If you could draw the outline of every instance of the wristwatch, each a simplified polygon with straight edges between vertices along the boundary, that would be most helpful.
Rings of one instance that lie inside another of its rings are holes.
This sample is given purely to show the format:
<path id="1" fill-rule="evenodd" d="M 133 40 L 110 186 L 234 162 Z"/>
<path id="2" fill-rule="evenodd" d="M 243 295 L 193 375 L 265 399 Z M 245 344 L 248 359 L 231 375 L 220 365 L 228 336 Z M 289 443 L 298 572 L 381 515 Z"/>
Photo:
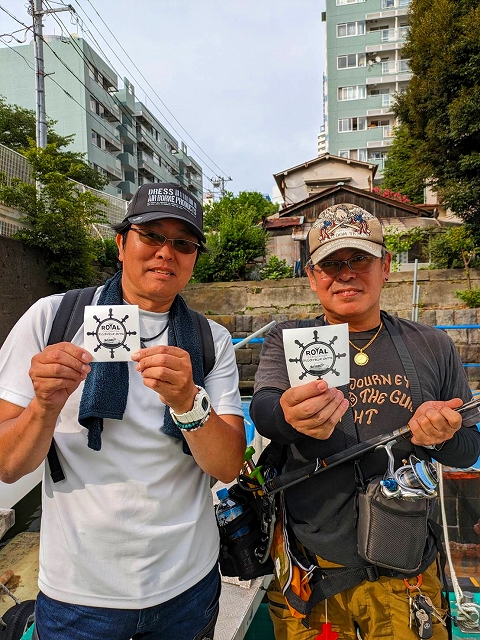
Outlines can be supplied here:
<path id="1" fill-rule="evenodd" d="M 191 431 L 198 429 L 203 426 L 210 416 L 211 408 L 211 404 L 210 399 L 205 389 L 197 385 L 198 392 L 195 397 L 193 407 L 190 411 L 180 414 L 175 413 L 171 407 L 170 410 L 170 414 L 175 424 L 182 430 Z"/>

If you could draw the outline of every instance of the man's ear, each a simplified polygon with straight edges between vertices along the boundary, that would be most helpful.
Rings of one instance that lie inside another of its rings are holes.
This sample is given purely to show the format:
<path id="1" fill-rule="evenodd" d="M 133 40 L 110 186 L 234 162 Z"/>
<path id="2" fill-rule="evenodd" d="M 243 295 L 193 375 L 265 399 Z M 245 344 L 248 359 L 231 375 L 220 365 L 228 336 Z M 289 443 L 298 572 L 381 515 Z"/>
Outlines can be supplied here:
<path id="1" fill-rule="evenodd" d="M 117 259 L 121 262 L 123 262 L 123 255 L 124 251 L 123 244 L 123 235 L 121 234 L 116 234 L 116 238 L 115 238 L 118 249 L 119 254 Z"/>
<path id="2" fill-rule="evenodd" d="M 384 280 L 387 281 L 391 273 L 390 268 L 391 264 L 392 256 L 390 253 L 386 253 L 385 257 L 383 261 L 383 270 Z"/>
<path id="3" fill-rule="evenodd" d="M 311 290 L 316 292 L 317 290 L 317 286 L 316 279 L 314 274 L 313 269 L 306 267 L 305 270 L 310 284 Z"/>

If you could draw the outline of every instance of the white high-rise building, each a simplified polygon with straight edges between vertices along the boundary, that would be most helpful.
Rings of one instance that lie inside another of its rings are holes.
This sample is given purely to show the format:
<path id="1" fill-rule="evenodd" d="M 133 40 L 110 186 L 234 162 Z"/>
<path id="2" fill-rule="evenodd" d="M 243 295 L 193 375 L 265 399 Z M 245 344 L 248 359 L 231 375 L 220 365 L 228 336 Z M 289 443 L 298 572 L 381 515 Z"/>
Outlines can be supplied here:
<path id="1" fill-rule="evenodd" d="M 326 11 L 322 16 L 326 24 L 326 46 L 324 88 L 324 118 L 326 151 L 333 155 L 368 162 L 375 162 L 378 166 L 376 181 L 381 180 L 385 160 L 394 135 L 395 118 L 392 108 L 394 95 L 404 90 L 411 77 L 407 59 L 403 59 L 401 50 L 404 43 L 407 30 L 407 16 L 410 0 L 326 0 Z"/>

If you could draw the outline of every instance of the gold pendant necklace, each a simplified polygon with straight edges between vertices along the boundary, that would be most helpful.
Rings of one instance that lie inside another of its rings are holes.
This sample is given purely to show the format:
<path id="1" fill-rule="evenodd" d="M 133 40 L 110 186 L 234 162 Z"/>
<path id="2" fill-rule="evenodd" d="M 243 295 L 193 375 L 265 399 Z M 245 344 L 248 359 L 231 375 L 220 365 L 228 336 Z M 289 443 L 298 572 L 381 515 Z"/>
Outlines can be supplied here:
<path id="1" fill-rule="evenodd" d="M 349 340 L 349 344 L 359 352 L 354 356 L 354 362 L 359 366 L 365 366 L 369 361 L 369 356 L 364 351 L 372 344 L 379 334 L 383 326 L 383 320 L 380 324 L 379 328 L 375 334 L 372 338 L 364 347 L 360 348 L 358 347 Z"/>

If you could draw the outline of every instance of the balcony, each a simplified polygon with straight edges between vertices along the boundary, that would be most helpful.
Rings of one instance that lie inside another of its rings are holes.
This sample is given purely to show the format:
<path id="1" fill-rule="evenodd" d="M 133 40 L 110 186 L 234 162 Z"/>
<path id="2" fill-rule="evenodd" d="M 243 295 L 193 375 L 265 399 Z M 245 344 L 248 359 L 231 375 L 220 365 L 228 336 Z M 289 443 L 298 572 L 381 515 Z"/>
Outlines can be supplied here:
<path id="1" fill-rule="evenodd" d="M 401 27 L 396 29 L 392 28 L 375 31 L 371 31 L 366 34 L 366 52 L 369 53 L 394 49 L 400 49 L 406 38 L 408 27 Z"/>
<path id="2" fill-rule="evenodd" d="M 137 153 L 138 167 L 138 171 L 143 171 L 158 178 L 161 176 L 161 169 L 159 164 L 154 161 L 153 157 L 143 152 Z"/>
<path id="3" fill-rule="evenodd" d="M 153 154 L 153 145 L 150 138 L 146 136 L 146 131 L 141 127 L 137 126 L 136 131 L 136 135 L 137 143 L 138 147 L 143 149 Z"/>
<path id="4" fill-rule="evenodd" d="M 398 74 L 407 73 L 411 73 L 408 64 L 410 60 L 400 60 L 396 61 L 389 61 L 380 63 L 381 67 L 382 75 Z"/>
<path id="5" fill-rule="evenodd" d="M 102 134 L 105 140 L 105 147 L 108 152 L 115 152 L 121 150 L 121 144 L 120 137 L 116 130 L 113 136 L 106 128 Z"/>
<path id="6" fill-rule="evenodd" d="M 381 10 L 379 11 L 366 14 L 366 21 L 375 20 L 398 16 L 406 16 L 410 5 L 410 0 L 382 0 L 381 5 Z"/>
<path id="7" fill-rule="evenodd" d="M 376 158 L 372 156 L 370 156 L 368 160 L 368 162 L 377 164 L 378 168 L 378 171 L 383 172 L 385 165 L 386 159 L 384 158 Z"/>
<path id="8" fill-rule="evenodd" d="M 120 114 L 120 110 L 117 104 L 112 104 L 104 107 L 104 119 L 111 123 L 114 123 L 114 127 L 120 122 L 121 118 Z"/>
<path id="9" fill-rule="evenodd" d="M 127 152 L 123 152 L 118 155 L 117 158 L 120 162 L 123 169 L 128 171 L 137 170 L 138 167 L 137 160 L 133 155 Z"/>
<path id="10" fill-rule="evenodd" d="M 120 161 L 117 159 L 112 157 L 107 159 L 105 166 L 105 170 L 112 176 L 112 179 L 122 179 L 123 175 Z"/>
<path id="11" fill-rule="evenodd" d="M 367 148 L 383 148 L 391 145 L 394 137 L 393 126 L 372 126 L 370 125 L 367 129 Z"/>
<path id="12" fill-rule="evenodd" d="M 121 141 L 125 143 L 136 143 L 137 139 L 136 131 L 134 127 L 124 122 L 117 127 Z"/>
<path id="13" fill-rule="evenodd" d="M 121 191 L 123 195 L 127 200 L 131 199 L 135 193 L 138 187 L 133 182 L 129 181 L 121 181 L 123 182 L 119 182 L 117 186 Z"/>
<path id="14" fill-rule="evenodd" d="M 409 60 L 400 60 L 396 61 L 392 60 L 386 62 L 376 63 L 370 66 L 371 70 L 380 68 L 382 76 L 372 76 L 366 78 L 366 85 L 372 86 L 371 85 L 391 83 L 402 82 L 407 82 L 411 77 L 411 72 L 409 66 L 408 67 Z"/>
<path id="15" fill-rule="evenodd" d="M 381 5 L 382 10 L 385 9 L 408 8 L 409 4 L 410 4 L 410 0 L 382 0 Z"/>
<path id="16" fill-rule="evenodd" d="M 367 105 L 366 116 L 374 116 L 389 115 L 393 113 L 392 106 L 394 99 L 392 94 L 382 94 L 380 95 L 368 96 L 367 101 Z"/>

